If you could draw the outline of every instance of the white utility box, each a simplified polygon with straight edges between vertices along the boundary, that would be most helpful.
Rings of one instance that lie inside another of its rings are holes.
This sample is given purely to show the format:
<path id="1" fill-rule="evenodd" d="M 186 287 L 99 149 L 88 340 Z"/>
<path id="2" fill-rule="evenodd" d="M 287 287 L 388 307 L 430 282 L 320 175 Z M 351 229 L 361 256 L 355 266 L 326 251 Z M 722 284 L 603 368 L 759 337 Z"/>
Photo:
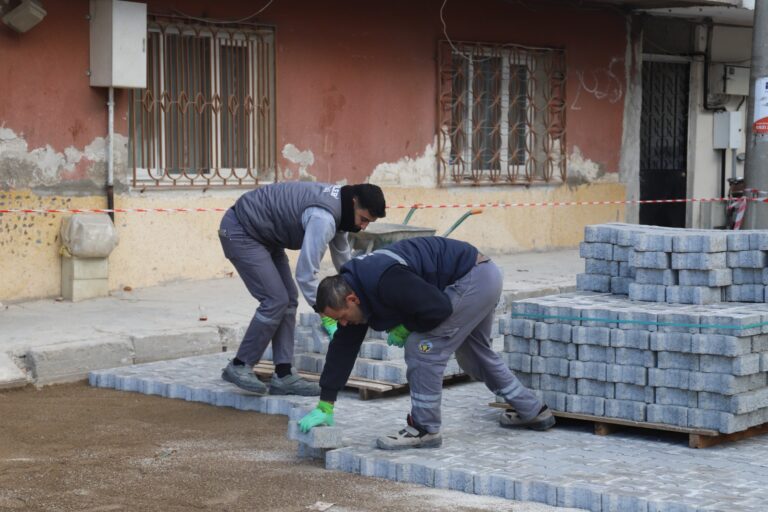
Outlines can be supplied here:
<path id="1" fill-rule="evenodd" d="M 145 88 L 147 67 L 146 50 L 147 22 L 147 5 L 142 3 L 114 0 L 90 0 L 90 86 L 126 88 Z"/>
<path id="2" fill-rule="evenodd" d="M 727 65 L 724 68 L 724 93 L 732 95 L 749 96 L 750 76 L 750 68 L 748 67 Z"/>
<path id="3" fill-rule="evenodd" d="M 737 149 L 741 146 L 744 126 L 742 112 L 740 111 L 723 111 L 714 113 L 713 134 L 713 149 Z"/>

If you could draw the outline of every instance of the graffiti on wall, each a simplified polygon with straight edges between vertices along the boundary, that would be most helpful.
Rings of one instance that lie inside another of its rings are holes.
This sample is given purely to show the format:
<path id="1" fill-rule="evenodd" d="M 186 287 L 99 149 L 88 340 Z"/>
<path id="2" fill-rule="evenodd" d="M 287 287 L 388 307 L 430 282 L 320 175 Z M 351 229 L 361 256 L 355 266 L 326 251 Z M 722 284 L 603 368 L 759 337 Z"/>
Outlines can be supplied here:
<path id="1" fill-rule="evenodd" d="M 624 58 L 613 57 L 607 67 L 588 70 L 575 70 L 575 74 L 577 78 L 577 90 L 575 94 L 574 99 L 570 106 L 571 110 L 582 110 L 581 102 L 583 97 L 591 96 L 599 101 L 607 101 L 614 104 L 620 101 L 624 95 L 624 86 L 620 77 L 623 72 L 623 68 Z"/>

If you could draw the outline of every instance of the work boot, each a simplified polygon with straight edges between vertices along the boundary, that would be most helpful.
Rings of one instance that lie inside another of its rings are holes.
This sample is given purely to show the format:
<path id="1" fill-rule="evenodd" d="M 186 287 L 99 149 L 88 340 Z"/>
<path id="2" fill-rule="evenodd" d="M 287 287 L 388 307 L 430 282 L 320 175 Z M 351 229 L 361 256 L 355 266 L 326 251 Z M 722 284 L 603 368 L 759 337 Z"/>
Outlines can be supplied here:
<path id="1" fill-rule="evenodd" d="M 514 409 L 507 409 L 500 417 L 500 425 L 504 427 L 523 427 L 539 431 L 544 431 L 554 426 L 556 422 L 555 418 L 548 406 L 544 404 L 536 417 L 526 420 L 521 419 L 518 414 Z"/>
<path id="2" fill-rule="evenodd" d="M 267 387 L 255 374 L 252 367 L 247 365 L 234 365 L 231 360 L 226 367 L 222 371 L 222 379 L 231 383 L 244 390 L 254 393 L 263 394 L 267 394 Z"/>
<path id="3" fill-rule="evenodd" d="M 377 439 L 377 448 L 384 450 L 400 450 L 412 448 L 436 448 L 442 446 L 442 435 L 439 433 L 429 433 L 416 425 L 413 421 L 410 415 L 408 415 L 408 425 L 396 434 L 381 437 Z"/>
<path id="4" fill-rule="evenodd" d="M 312 396 L 320 396 L 320 387 L 318 383 L 309 381 L 295 373 L 293 369 L 291 374 L 281 378 L 274 374 L 272 375 L 270 383 L 269 392 L 272 395 L 289 395 Z"/>

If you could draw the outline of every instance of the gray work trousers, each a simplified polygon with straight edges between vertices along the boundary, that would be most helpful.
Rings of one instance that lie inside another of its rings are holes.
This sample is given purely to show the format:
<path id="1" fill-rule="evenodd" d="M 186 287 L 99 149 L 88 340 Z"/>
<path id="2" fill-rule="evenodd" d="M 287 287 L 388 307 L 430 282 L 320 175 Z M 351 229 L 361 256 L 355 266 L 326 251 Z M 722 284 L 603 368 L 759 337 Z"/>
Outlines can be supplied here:
<path id="1" fill-rule="evenodd" d="M 219 237 L 225 255 L 234 266 L 252 296 L 259 301 L 259 305 L 245 333 L 236 357 L 248 365 L 253 365 L 259 361 L 271 340 L 272 344 L 273 360 L 275 364 L 292 363 L 294 351 L 294 337 L 298 299 L 298 291 L 292 277 L 287 256 L 283 248 L 265 246 L 249 235 L 244 229 L 238 220 L 233 209 L 228 209 L 220 224 Z"/>
<path id="2" fill-rule="evenodd" d="M 413 333 L 408 337 L 405 347 L 405 358 L 407 365 L 407 379 L 410 386 L 411 404 L 411 417 L 418 426 L 430 433 L 439 432 L 441 424 L 440 406 L 444 371 L 451 354 L 455 352 L 458 363 L 465 372 L 475 379 L 484 382 L 491 391 L 504 397 L 523 419 L 530 419 L 537 415 L 542 406 L 541 401 L 521 383 L 492 348 L 490 336 L 495 308 L 501 295 L 503 278 L 501 271 L 492 261 L 486 261 L 478 264 L 467 274 L 444 290 L 449 297 L 453 307 L 453 314 L 436 328 L 428 333 Z"/>

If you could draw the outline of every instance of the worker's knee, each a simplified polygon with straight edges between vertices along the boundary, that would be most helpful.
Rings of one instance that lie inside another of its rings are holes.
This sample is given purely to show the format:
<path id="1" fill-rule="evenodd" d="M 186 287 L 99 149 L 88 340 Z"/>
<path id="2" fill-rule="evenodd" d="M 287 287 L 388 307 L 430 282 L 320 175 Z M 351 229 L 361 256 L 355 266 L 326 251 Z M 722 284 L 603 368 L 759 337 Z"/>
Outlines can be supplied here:
<path id="1" fill-rule="evenodd" d="M 277 320 L 281 320 L 291 306 L 295 308 L 295 305 L 292 306 L 291 301 L 287 293 L 284 289 L 282 292 L 276 293 L 262 301 L 259 307 L 259 310 L 263 316 Z"/>

